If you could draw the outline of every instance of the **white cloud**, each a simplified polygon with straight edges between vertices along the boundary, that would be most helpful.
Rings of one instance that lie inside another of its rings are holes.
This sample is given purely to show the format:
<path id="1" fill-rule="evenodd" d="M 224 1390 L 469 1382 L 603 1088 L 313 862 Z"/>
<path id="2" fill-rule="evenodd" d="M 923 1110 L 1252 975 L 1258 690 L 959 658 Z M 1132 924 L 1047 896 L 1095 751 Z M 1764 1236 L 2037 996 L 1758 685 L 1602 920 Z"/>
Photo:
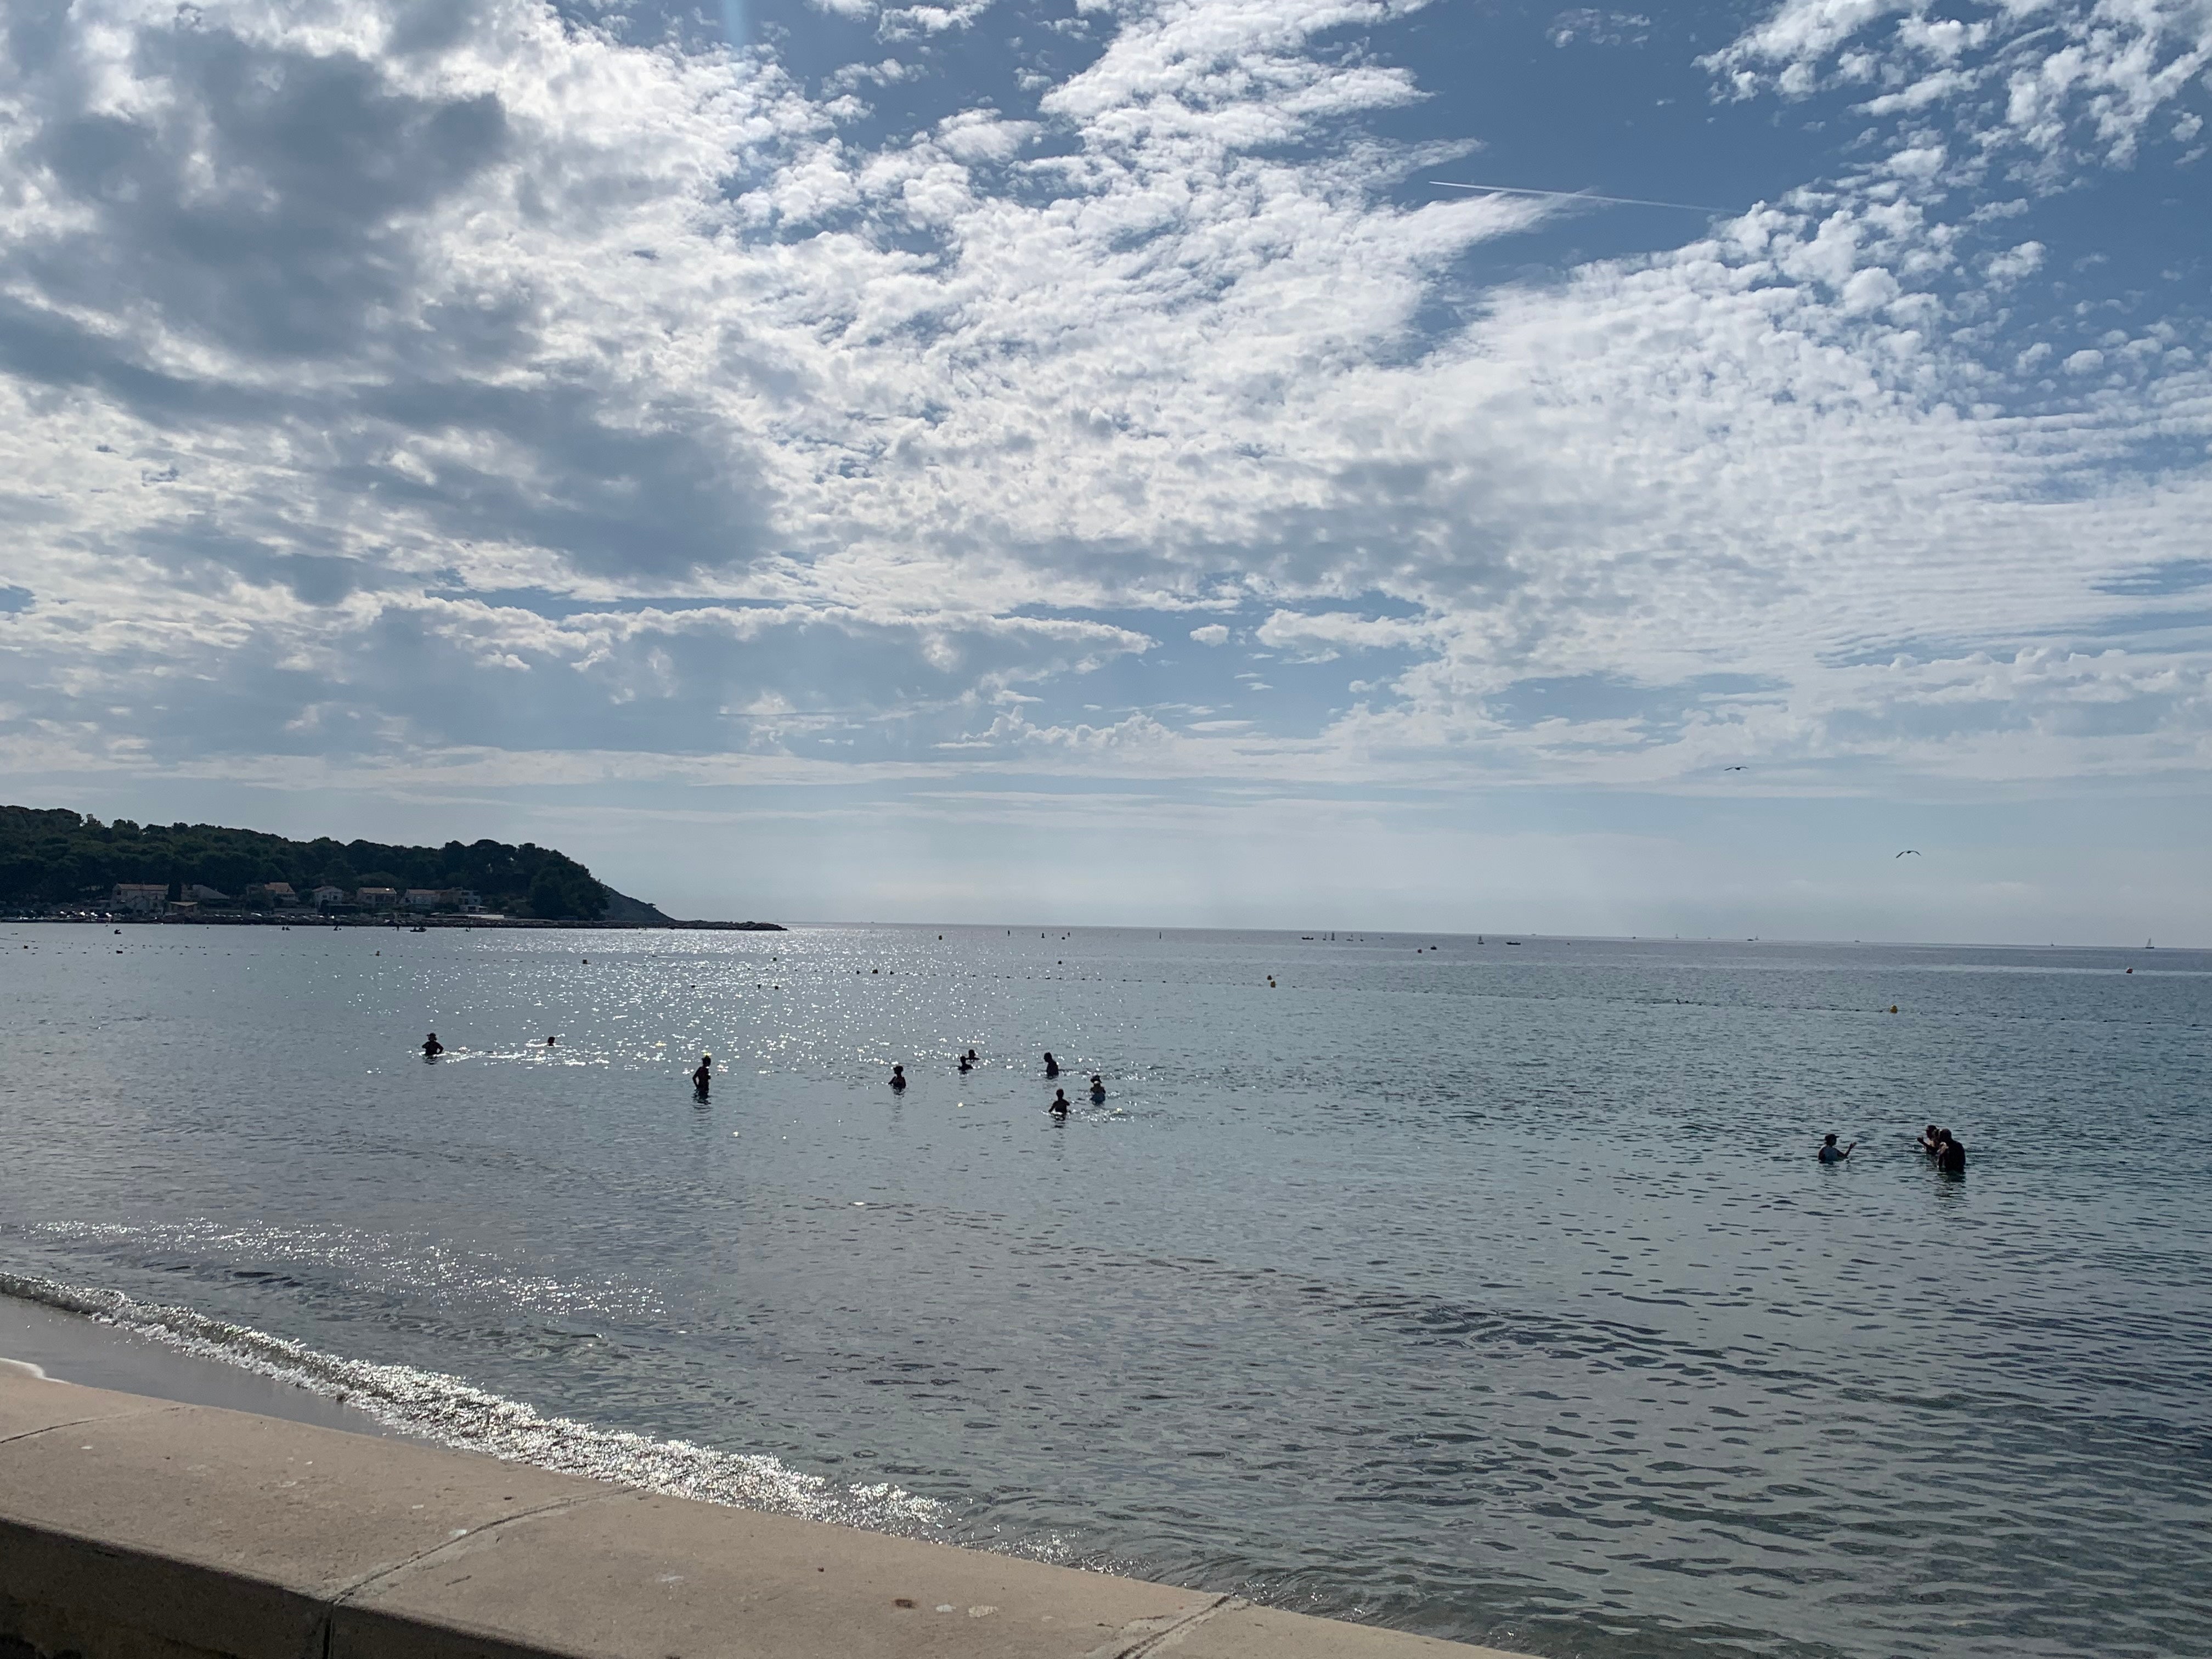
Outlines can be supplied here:
<path id="1" fill-rule="evenodd" d="M 690 779 L 713 764 L 1072 767 L 1183 777 L 1376 780 L 1475 775 L 1671 787 L 1728 754 L 2004 781 L 2203 765 L 2205 644 L 2177 633 L 2112 643 L 2108 632 L 2174 605 L 2155 577 L 2201 556 L 2206 476 L 2129 470 L 2139 446 L 2204 441 L 2212 384 L 2181 334 L 2052 348 L 1962 344 L 1982 295 L 2038 268 L 2040 242 L 1983 256 L 1921 195 L 1974 144 L 1904 134 L 1880 180 L 1814 185 L 1660 257 L 1589 264 L 1554 283 L 1493 288 L 1463 325 L 1431 320 L 1467 251 L 1542 219 L 1533 201 L 1395 202 L 1412 160 L 1347 131 L 1419 94 L 1410 75 L 1316 42 L 1389 15 L 1353 0 L 1187 0 L 1099 12 L 1103 48 L 1019 120 L 981 105 L 867 143 L 850 105 L 811 100 L 769 63 L 622 46 L 517 0 L 459 13 L 444 47 L 393 51 L 396 11 L 206 4 L 190 30 L 151 1 L 84 0 L 59 59 L 2 69 L 6 378 L 0 386 L 12 583 L 36 601 L 0 619 L 15 668 L 0 739 L 11 757 L 189 755 L 282 745 L 372 764 L 577 749 Z M 1364 652 L 1358 707 L 1288 727 L 1044 706 L 1082 677 L 1133 664 L 1189 614 L 1248 614 L 1285 672 Z M 1847 46 L 1943 108 L 2031 46 L 2009 12 L 1952 27 L 1899 6 L 1792 3 L 1716 61 L 1761 91 L 1792 69 L 1832 78 Z M 2090 41 L 2063 3 L 2046 20 L 2081 59 L 2037 58 L 2031 115 L 2101 134 L 2186 54 L 2183 13 L 2145 3 Z M 2008 412 L 2004 381 L 2067 351 L 2076 403 Z M 315 111 L 361 124 L 358 155 L 300 153 L 287 124 Z M 1588 704 L 1534 717 L 1535 683 Z M 2127 42 L 2165 43 L 2131 82 Z"/>
<path id="2" fill-rule="evenodd" d="M 2047 251 L 2042 242 L 2029 240 L 1990 258 L 1984 266 L 1984 273 L 1991 283 L 2001 286 L 2013 283 L 2040 269 Z"/>
<path id="3" fill-rule="evenodd" d="M 1802 98 L 1822 88 L 1871 81 L 1897 87 L 1860 107 L 1881 117 L 1948 105 L 1969 144 L 1990 153 L 2016 147 L 2055 163 L 2080 153 L 2120 165 L 2131 160 L 2154 117 L 2182 100 L 2204 97 L 2203 72 L 2212 63 L 2212 9 L 2197 0 L 1971 0 L 1972 18 L 1929 19 L 1921 0 L 1784 0 L 1767 20 L 1704 60 L 1741 97 L 1767 92 Z"/>

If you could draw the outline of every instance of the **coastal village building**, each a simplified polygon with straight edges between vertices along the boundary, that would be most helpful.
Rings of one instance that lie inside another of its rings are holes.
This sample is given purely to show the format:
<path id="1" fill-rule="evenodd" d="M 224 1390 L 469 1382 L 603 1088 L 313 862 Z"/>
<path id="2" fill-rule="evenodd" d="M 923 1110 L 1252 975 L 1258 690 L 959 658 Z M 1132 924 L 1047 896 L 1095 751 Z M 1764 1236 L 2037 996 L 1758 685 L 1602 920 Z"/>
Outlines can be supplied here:
<path id="1" fill-rule="evenodd" d="M 136 914 L 155 914 L 163 909 L 167 904 L 167 884 L 142 884 L 119 883 L 115 885 L 112 902 L 115 908 Z"/>
<path id="2" fill-rule="evenodd" d="M 441 908 L 441 894 L 436 890 L 410 889 L 404 892 L 404 902 L 408 908 L 424 910 L 434 910 Z"/>
<path id="3" fill-rule="evenodd" d="M 362 887 L 356 894 L 356 902 L 365 908 L 387 908 L 396 907 L 400 902 L 400 895 L 398 890 L 389 887 Z"/>
<path id="4" fill-rule="evenodd" d="M 230 902 L 230 896 L 218 890 L 203 884 L 193 883 L 184 885 L 182 896 L 185 899 L 199 903 L 226 903 Z"/>
<path id="5" fill-rule="evenodd" d="M 326 884 L 313 889 L 310 896 L 312 902 L 319 907 L 342 904 L 347 902 L 347 891 L 340 887 Z"/>

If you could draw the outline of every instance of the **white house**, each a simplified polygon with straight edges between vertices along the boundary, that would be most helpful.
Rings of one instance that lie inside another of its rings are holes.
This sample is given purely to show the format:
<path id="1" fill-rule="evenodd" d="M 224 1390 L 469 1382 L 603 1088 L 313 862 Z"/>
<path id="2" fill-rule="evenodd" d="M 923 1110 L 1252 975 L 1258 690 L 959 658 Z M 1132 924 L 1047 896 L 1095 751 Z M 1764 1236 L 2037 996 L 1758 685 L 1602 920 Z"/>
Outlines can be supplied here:
<path id="1" fill-rule="evenodd" d="M 116 908 L 143 915 L 158 913 L 166 906 L 167 890 L 167 884 L 147 884 L 119 883 L 115 885 L 112 901 Z"/>

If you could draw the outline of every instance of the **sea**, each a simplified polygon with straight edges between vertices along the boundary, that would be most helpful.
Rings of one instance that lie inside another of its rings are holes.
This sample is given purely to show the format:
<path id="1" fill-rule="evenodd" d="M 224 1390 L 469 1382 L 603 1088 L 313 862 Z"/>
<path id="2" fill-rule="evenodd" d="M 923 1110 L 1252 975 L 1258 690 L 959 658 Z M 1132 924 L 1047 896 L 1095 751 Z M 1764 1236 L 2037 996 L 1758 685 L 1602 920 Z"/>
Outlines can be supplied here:
<path id="1" fill-rule="evenodd" d="M 1267 1603 L 1549 1656 L 2203 1656 L 2212 1650 L 2212 958 L 2197 951 L 981 927 L 807 927 L 775 933 L 345 928 L 23 925 L 0 928 L 0 1293 L 67 1309 L 357 1405 L 399 1431 L 634 1484 L 1249 1595 Z M 1963 1178 L 1939 1175 L 1914 1144 L 1935 1122 L 1969 1149 Z M 1814 1158 L 1826 1132 L 1856 1146 L 1840 1165 Z"/>

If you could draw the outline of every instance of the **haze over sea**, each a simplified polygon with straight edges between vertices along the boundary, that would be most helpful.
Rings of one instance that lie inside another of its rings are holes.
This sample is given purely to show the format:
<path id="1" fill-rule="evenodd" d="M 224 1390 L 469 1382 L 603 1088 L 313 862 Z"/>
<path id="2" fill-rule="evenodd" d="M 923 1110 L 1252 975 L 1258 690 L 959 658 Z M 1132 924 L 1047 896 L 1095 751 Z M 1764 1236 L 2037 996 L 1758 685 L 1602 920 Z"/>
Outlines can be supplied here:
<path id="1" fill-rule="evenodd" d="M 365 1388 L 393 1420 L 554 1462 L 639 1457 L 617 1431 L 711 1449 L 689 1465 L 757 1500 L 1553 1656 L 2185 1655 L 2210 1651 L 2212 1148 L 2204 1106 L 2212 953 L 935 927 L 820 927 L 765 935 L 21 926 L 0 931 L 9 1018 L 0 1032 L 0 1266 L 18 1293 L 106 1292 L 104 1306 L 321 1385 Z M 1042 1049 L 1112 1091 L 1053 1123 Z M 1932 1120 L 1971 1147 L 1965 1181 L 1941 1180 L 1909 1143 Z M 703 1049 L 724 1066 L 703 1104 L 684 1077 Z M 1839 1169 L 1811 1156 L 1827 1129 L 1863 1145 Z M 573 1422 L 549 1422 L 459 1390 L 447 1376 Z M 415 1048 L 434 1028 L 450 1052 L 426 1065 Z"/>

